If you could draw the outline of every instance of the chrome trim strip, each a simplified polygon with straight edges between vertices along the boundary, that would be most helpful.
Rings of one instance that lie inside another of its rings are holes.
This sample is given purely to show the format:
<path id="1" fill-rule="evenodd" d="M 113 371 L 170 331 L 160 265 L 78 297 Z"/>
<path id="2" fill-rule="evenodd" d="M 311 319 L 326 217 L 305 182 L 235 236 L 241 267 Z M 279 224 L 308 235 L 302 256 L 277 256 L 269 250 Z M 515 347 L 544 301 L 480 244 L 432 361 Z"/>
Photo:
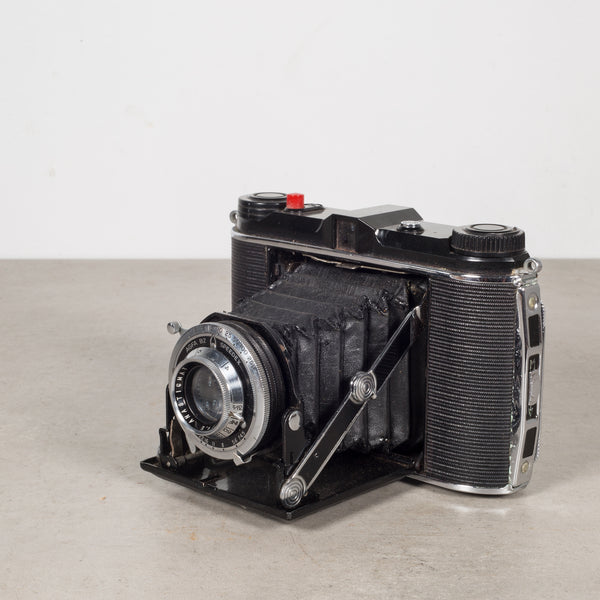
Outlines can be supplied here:
<path id="1" fill-rule="evenodd" d="M 408 475 L 409 478 L 450 490 L 464 493 L 484 495 L 508 495 L 516 492 L 524 488 L 527 484 L 527 482 L 517 487 L 515 487 L 510 484 L 500 488 L 486 488 L 474 486 L 444 482 L 420 475 Z"/>
<path id="2" fill-rule="evenodd" d="M 502 282 L 515 281 L 514 272 L 509 275 L 493 277 L 486 275 L 471 273 L 458 273 L 446 269 L 429 267 L 413 263 L 377 258 L 344 251 L 301 244 L 297 244 L 274 239 L 251 236 L 232 229 L 232 236 L 244 242 L 302 252 L 317 259 L 324 257 L 330 258 L 332 262 L 357 263 L 357 266 L 366 266 L 381 267 L 385 269 L 391 269 L 395 272 L 408 272 L 449 277 L 453 279 L 462 280 Z"/>
<path id="3" fill-rule="evenodd" d="M 543 362 L 545 336 L 542 305 L 537 275 L 541 269 L 541 262 L 531 259 L 520 272 L 517 281 L 516 297 L 518 321 L 517 328 L 521 346 L 520 350 L 521 366 L 520 374 L 521 382 L 519 403 L 520 413 L 519 427 L 514 431 L 511 442 L 509 482 L 515 488 L 520 488 L 531 479 L 533 464 L 537 458 L 540 433 Z M 533 316 L 538 318 L 540 339 L 538 345 L 532 347 L 531 342 L 530 320 Z M 523 457 L 527 432 L 536 429 L 532 456 Z M 530 360 L 534 366 L 537 362 L 537 367 L 530 369 Z"/>

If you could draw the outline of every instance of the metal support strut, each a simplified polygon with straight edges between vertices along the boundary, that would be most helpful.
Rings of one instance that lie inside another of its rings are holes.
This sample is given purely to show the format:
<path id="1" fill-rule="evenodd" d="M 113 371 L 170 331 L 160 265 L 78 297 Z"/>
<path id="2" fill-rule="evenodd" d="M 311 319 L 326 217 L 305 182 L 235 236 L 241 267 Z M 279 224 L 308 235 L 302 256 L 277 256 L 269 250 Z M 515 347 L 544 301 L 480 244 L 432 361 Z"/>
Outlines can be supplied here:
<path id="1" fill-rule="evenodd" d="M 342 402 L 290 475 L 281 486 L 279 495 L 282 505 L 289 510 L 298 506 L 364 409 L 368 401 L 376 396 L 378 390 L 384 387 L 393 371 L 417 338 L 422 326 L 420 318 L 420 305 L 411 310 L 391 337 L 381 353 L 366 372 L 358 371 L 350 381 L 350 389 Z"/>

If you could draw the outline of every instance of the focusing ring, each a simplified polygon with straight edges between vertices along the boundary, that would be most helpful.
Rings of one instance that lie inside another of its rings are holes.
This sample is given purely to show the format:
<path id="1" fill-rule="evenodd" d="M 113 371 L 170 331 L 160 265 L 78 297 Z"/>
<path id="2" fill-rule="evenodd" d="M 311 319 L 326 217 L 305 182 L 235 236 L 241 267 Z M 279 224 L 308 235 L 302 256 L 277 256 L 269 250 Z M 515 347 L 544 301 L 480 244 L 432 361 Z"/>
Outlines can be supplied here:
<path id="1" fill-rule="evenodd" d="M 266 426 L 265 435 L 262 441 L 267 442 L 271 436 L 269 434 L 273 433 L 273 425 L 277 422 L 284 407 L 285 389 L 283 378 L 279 364 L 271 348 L 264 338 L 248 325 L 244 323 L 227 321 L 226 324 L 232 326 L 242 332 L 257 354 L 264 368 L 268 386 L 272 393 L 270 394 L 271 404 Z"/>

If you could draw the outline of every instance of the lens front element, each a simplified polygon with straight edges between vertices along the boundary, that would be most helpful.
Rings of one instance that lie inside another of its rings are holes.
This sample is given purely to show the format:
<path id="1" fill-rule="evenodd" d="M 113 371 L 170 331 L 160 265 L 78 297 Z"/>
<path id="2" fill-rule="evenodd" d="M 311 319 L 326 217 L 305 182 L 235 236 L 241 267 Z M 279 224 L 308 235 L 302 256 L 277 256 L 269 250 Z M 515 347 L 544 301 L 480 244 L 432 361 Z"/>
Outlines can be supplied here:
<path id="1" fill-rule="evenodd" d="M 216 378 L 208 367 L 201 364 L 191 374 L 190 396 L 188 403 L 195 412 L 197 417 L 208 425 L 213 425 L 219 421 L 223 413 L 223 394 Z"/>

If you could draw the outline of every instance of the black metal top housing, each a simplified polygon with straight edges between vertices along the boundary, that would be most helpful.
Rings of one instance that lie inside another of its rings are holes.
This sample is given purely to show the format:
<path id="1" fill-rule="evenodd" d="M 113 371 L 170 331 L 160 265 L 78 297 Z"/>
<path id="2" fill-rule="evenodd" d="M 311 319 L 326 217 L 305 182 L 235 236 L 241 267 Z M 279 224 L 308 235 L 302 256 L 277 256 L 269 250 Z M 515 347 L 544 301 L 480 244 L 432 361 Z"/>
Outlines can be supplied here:
<path id="1" fill-rule="evenodd" d="M 319 205 L 306 205 L 305 209 L 291 210 L 283 207 L 282 194 L 273 198 L 271 207 L 263 195 L 248 195 L 240 197 L 236 219 L 236 229 L 239 233 L 283 243 L 307 246 L 317 249 L 341 251 L 348 254 L 344 260 L 351 260 L 351 255 L 355 253 L 362 263 L 369 257 L 413 264 L 420 270 L 424 267 L 458 272 L 510 274 L 513 269 L 521 267 L 529 255 L 524 249 L 524 234 L 519 236 L 520 244 L 507 247 L 501 240 L 482 256 L 480 252 L 469 253 L 469 244 L 464 242 L 456 252 L 451 244 L 454 230 L 452 226 L 423 221 L 417 211 L 413 208 L 390 205 L 384 205 L 352 211 L 324 208 Z M 260 204 L 258 211 L 251 210 L 253 202 Z M 505 235 L 505 230 L 499 230 L 497 236 Z M 515 228 L 506 227 L 511 233 Z M 499 252 L 492 251 L 495 246 Z"/>

